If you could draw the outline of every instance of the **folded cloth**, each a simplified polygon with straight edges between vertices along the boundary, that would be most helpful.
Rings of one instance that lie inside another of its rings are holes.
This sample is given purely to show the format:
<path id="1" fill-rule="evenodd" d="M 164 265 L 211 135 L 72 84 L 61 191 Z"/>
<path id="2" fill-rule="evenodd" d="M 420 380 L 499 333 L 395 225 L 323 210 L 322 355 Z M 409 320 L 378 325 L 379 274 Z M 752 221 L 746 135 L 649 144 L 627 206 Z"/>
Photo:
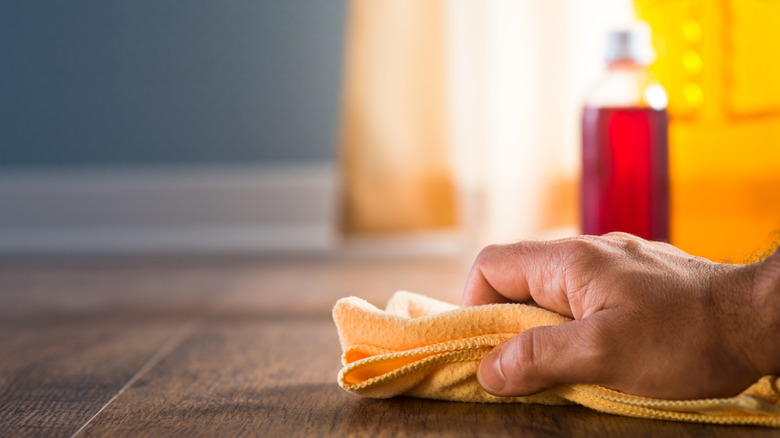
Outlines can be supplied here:
<path id="1" fill-rule="evenodd" d="M 374 398 L 386 398 L 402 395 L 424 398 L 468 402 L 521 403 L 538 403 L 552 405 L 579 404 L 602 412 L 644 418 L 727 424 L 744 424 L 780 427 L 780 383 L 776 376 L 765 376 L 737 396 L 728 398 L 676 401 L 633 396 L 591 384 L 565 385 L 526 397 L 497 397 L 484 392 L 475 377 L 480 360 L 495 346 L 530 327 L 565 323 L 571 319 L 544 309 L 524 304 L 496 304 L 463 308 L 410 292 L 399 291 L 390 300 L 384 312 L 356 296 L 338 300 L 333 310 L 343 352 L 342 361 L 343 367 L 338 376 L 338 384 L 348 392 Z"/>

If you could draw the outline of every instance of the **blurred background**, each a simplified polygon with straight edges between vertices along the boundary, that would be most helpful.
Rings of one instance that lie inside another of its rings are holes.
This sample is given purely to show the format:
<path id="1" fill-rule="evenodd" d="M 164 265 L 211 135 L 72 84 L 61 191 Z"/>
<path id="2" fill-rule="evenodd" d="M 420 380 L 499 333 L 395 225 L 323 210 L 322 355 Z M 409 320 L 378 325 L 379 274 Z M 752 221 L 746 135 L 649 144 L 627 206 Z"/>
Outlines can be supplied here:
<path id="1" fill-rule="evenodd" d="M 654 0 L 487 0 L 361 0 L 101 1 L 14 0 L 5 2 L 0 21 L 0 254 L 167 253 L 284 253 L 469 254 L 487 243 L 571 235 L 579 233 L 580 117 L 584 96 L 602 72 L 606 31 L 641 17 L 651 25 L 658 59 L 653 67 L 670 95 L 671 242 L 694 254 L 718 260 L 741 260 L 770 243 L 780 223 L 780 2 L 767 0 L 694 1 Z"/>

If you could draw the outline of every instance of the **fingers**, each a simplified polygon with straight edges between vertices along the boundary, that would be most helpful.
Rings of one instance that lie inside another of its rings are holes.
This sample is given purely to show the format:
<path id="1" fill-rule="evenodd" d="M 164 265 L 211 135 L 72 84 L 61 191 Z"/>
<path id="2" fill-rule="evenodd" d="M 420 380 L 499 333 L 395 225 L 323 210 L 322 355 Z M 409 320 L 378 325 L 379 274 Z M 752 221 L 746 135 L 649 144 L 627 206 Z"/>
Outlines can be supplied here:
<path id="1" fill-rule="evenodd" d="M 468 277 L 462 298 L 462 306 L 466 307 L 479 305 L 517 301 L 527 301 L 531 299 L 522 269 L 518 269 L 517 260 L 514 259 L 509 245 L 491 245 L 482 250 L 475 260 Z"/>
<path id="2" fill-rule="evenodd" d="M 476 259 L 468 277 L 461 302 L 464 307 L 478 305 L 508 302 L 523 302 L 533 300 L 543 307 L 568 316 L 573 316 L 567 294 L 572 287 L 571 281 L 567 284 L 571 270 L 567 265 L 573 250 L 571 240 L 551 242 L 522 242 L 509 245 L 492 245 L 485 248 Z M 575 289 L 580 287 L 579 283 Z"/>
<path id="3" fill-rule="evenodd" d="M 573 383 L 603 383 L 610 370 L 604 359 L 603 343 L 598 342 L 598 332 L 591 328 L 592 322 L 587 319 L 574 321 L 555 326 L 543 326 L 530 329 L 495 347 L 482 361 L 478 370 L 478 380 L 485 390 L 493 395 L 504 396 L 521 396 L 534 394 L 559 385 Z"/>

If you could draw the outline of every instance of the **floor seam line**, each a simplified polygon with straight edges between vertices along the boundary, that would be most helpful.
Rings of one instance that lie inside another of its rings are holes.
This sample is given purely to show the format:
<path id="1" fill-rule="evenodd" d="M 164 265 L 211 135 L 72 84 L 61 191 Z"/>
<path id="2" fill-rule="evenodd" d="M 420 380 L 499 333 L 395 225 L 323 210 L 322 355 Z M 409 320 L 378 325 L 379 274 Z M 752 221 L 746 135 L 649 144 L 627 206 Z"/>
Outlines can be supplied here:
<path id="1" fill-rule="evenodd" d="M 80 434 L 101 412 L 145 374 L 161 361 L 177 347 L 181 344 L 188 335 L 195 329 L 196 323 L 192 322 L 186 324 L 169 339 L 126 383 L 122 388 L 121 388 L 94 414 L 76 431 L 70 436 L 73 438 Z"/>

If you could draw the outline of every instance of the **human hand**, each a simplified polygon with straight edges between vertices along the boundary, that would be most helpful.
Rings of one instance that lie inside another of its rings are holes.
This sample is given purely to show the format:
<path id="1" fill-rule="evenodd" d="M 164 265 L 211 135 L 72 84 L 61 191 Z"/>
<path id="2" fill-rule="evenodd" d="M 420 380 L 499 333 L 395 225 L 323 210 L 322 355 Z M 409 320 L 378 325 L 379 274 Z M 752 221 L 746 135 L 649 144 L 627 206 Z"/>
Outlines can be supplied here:
<path id="1" fill-rule="evenodd" d="M 736 395 L 762 376 L 780 372 L 780 250 L 762 262 L 746 265 L 719 264 L 690 255 L 668 244 L 648 241 L 623 233 L 611 233 L 601 237 L 585 236 L 548 242 L 531 241 L 486 247 L 478 256 L 470 272 L 462 299 L 462 306 L 507 302 L 530 302 L 575 319 L 562 325 L 531 328 L 496 347 L 481 361 L 478 373 L 480 384 L 490 393 L 501 396 L 529 395 L 562 384 L 585 383 L 599 384 L 625 393 L 665 399 L 693 399 Z"/>

